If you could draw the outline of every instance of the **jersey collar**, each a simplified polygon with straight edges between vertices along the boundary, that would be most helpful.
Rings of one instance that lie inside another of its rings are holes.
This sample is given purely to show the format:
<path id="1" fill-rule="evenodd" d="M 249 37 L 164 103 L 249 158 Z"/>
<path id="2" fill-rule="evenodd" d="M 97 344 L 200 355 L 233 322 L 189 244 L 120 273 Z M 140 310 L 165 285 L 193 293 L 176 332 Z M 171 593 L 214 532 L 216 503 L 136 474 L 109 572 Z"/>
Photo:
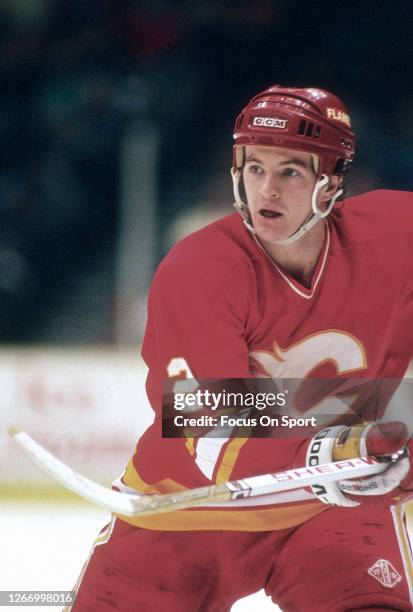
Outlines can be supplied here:
<path id="1" fill-rule="evenodd" d="M 305 299 L 311 299 L 313 296 L 322 277 L 326 264 L 330 243 L 330 233 L 329 224 L 327 220 L 326 225 L 326 234 L 323 247 L 318 258 L 311 282 L 311 286 L 307 288 L 300 284 L 294 277 L 283 271 L 265 250 L 254 234 L 254 238 L 256 243 L 278 273 L 287 284 L 296 294 Z"/>

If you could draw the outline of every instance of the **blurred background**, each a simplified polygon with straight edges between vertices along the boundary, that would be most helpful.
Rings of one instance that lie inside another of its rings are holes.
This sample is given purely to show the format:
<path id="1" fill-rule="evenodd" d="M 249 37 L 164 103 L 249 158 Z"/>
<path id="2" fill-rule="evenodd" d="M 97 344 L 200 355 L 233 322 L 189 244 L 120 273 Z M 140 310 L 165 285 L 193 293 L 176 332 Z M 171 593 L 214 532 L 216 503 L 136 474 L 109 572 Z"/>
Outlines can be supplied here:
<path id="1" fill-rule="evenodd" d="M 191 1 L 183 0 L 2 0 L 0 7 L 0 138 L 2 142 L 0 172 L 0 338 L 7 343 L 99 344 L 139 346 L 145 319 L 145 294 L 157 262 L 179 236 L 232 209 L 230 170 L 233 120 L 249 97 L 271 84 L 317 85 L 334 91 L 347 102 L 358 138 L 357 161 L 348 182 L 348 195 L 379 187 L 412 189 L 413 75 L 412 11 L 410 1 L 341 3 L 285 0 Z"/>
<path id="2" fill-rule="evenodd" d="M 153 418 L 144 394 L 145 371 L 138 355 L 144 328 L 147 290 L 157 263 L 177 239 L 233 209 L 230 174 L 233 120 L 251 96 L 270 85 L 317 86 L 332 90 L 347 103 L 358 139 L 356 162 L 347 179 L 347 195 L 379 188 L 412 190 L 413 134 L 413 21 L 410 1 L 316 2 L 308 0 L 146 0 L 0 0 L 0 456 L 0 493 L 26 504 L 29 496 L 55 503 L 61 493 L 20 455 L 4 432 L 7 424 L 15 423 L 33 434 L 39 441 L 82 472 L 107 484 L 120 473 L 139 434 Z M 19 513 L 12 509 L 1 523 L 12 539 L 19 535 L 22 548 L 9 563 L 8 582 L 1 588 L 70 587 L 86 553 L 75 550 L 67 581 L 51 584 L 30 573 L 22 574 L 19 564 L 31 533 L 38 533 L 40 522 L 29 522 L 34 513 L 22 505 Z M 38 559 L 38 543 L 33 545 L 31 568 Z M 53 550 L 43 560 L 48 568 Z"/>

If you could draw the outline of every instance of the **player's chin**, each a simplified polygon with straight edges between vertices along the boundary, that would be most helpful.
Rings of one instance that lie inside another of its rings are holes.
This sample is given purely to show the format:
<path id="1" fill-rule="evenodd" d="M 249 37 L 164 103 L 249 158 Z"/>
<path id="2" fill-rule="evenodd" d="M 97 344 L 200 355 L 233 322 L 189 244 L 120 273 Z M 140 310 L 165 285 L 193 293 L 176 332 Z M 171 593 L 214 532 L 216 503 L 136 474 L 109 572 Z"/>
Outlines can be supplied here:
<path id="1" fill-rule="evenodd" d="M 281 240 L 287 236 L 287 234 L 285 230 L 266 227 L 262 227 L 261 223 L 256 223 L 254 227 L 256 235 L 261 242 L 266 242 L 271 243 L 276 241 Z"/>

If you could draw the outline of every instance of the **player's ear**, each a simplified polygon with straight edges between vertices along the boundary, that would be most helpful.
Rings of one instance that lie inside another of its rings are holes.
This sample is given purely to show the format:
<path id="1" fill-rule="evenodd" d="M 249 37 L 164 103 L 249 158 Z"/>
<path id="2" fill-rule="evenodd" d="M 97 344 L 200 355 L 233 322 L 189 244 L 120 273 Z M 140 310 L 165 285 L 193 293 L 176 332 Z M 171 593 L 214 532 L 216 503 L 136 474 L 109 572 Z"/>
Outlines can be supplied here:
<path id="1" fill-rule="evenodd" d="M 343 180 L 341 176 L 331 175 L 328 182 L 326 186 L 321 189 L 320 198 L 320 202 L 326 202 L 330 200 L 334 195 L 342 186 L 342 180 Z"/>

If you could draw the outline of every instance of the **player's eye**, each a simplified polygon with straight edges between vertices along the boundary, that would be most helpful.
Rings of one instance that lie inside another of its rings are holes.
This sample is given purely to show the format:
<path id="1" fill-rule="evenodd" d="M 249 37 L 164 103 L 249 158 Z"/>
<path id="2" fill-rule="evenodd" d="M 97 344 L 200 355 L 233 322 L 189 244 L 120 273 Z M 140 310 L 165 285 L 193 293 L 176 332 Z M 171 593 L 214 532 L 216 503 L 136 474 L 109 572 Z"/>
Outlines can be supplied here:
<path id="1" fill-rule="evenodd" d="M 263 172 L 263 168 L 258 164 L 252 163 L 254 164 L 249 164 L 247 168 L 248 172 L 252 173 L 253 174 L 260 174 Z"/>
<path id="2" fill-rule="evenodd" d="M 283 171 L 283 173 L 285 176 L 289 176 L 294 177 L 298 176 L 301 174 L 294 168 L 290 167 L 286 167 Z"/>

